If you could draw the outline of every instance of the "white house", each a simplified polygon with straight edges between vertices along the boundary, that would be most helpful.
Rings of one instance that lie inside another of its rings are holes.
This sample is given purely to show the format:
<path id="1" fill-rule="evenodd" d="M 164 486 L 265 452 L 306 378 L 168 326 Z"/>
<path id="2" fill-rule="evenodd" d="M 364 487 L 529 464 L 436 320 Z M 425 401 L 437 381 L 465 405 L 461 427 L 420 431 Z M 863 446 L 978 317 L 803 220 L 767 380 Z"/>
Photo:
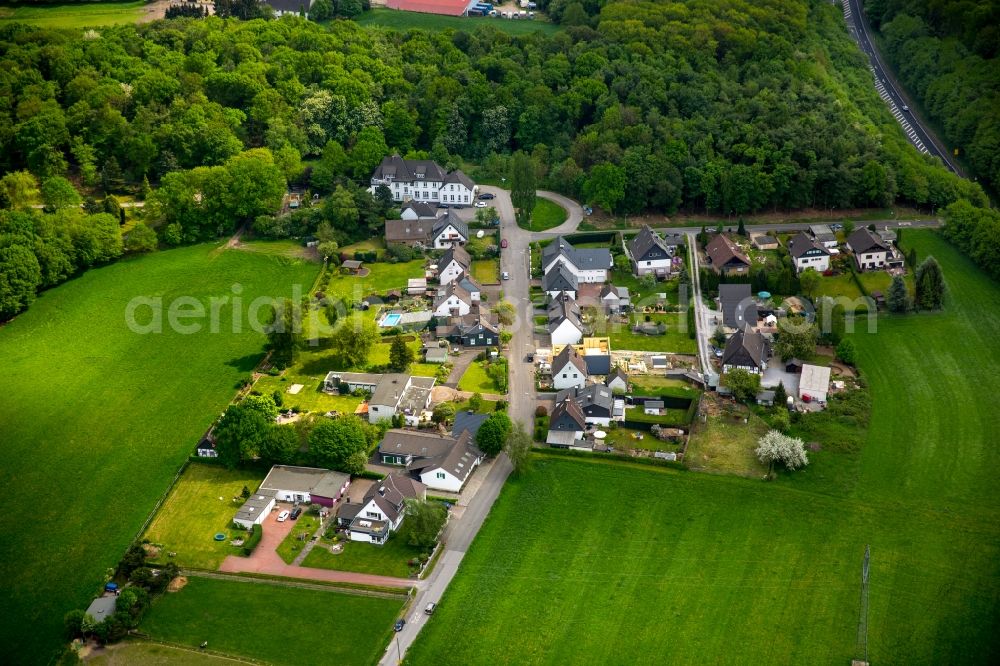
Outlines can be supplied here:
<path id="1" fill-rule="evenodd" d="M 245 529 L 250 530 L 254 524 L 262 524 L 264 520 L 270 513 L 273 509 L 275 504 L 275 490 L 268 490 L 258 489 L 258 491 L 251 495 L 244 503 L 234 516 L 233 522 Z"/>
<path id="2" fill-rule="evenodd" d="M 600 293 L 601 302 L 605 310 L 610 313 L 615 313 L 627 311 L 631 309 L 630 293 L 628 287 L 621 287 L 609 284 L 605 284 Z"/>
<path id="3" fill-rule="evenodd" d="M 630 240 L 626 245 L 627 252 L 635 275 L 640 276 L 650 273 L 660 276 L 668 276 L 671 271 L 672 263 L 679 237 L 672 237 L 669 242 L 651 229 L 648 225 L 644 225 L 639 233 Z"/>
<path id="4" fill-rule="evenodd" d="M 411 200 L 401 208 L 400 218 L 404 220 L 433 219 L 437 219 L 437 210 L 435 206 L 429 203 Z"/>
<path id="5" fill-rule="evenodd" d="M 829 389 L 831 370 L 829 367 L 817 366 L 809 364 L 803 364 L 799 381 L 798 392 L 799 399 L 803 399 L 807 394 L 811 400 L 826 403 Z"/>
<path id="6" fill-rule="evenodd" d="M 542 250 L 542 259 L 541 264 L 545 275 L 557 265 L 562 264 L 574 275 L 579 283 L 604 283 L 607 279 L 608 271 L 612 266 L 612 256 L 608 249 L 600 248 L 575 249 L 563 236 L 558 236 Z"/>
<path id="7" fill-rule="evenodd" d="M 431 394 L 435 381 L 434 377 L 417 377 L 404 374 L 385 374 L 375 389 L 369 402 L 368 420 L 372 423 L 391 419 L 397 414 L 402 414 L 407 425 L 417 426 L 420 422 L 423 413 L 430 406 Z"/>
<path id="8" fill-rule="evenodd" d="M 584 334 L 584 328 L 579 307 L 575 301 L 567 297 L 560 297 L 550 304 L 548 310 L 548 331 L 551 337 L 551 346 L 564 345 L 571 345 L 579 343 Z"/>
<path id="9" fill-rule="evenodd" d="M 866 228 L 859 228 L 849 236 L 846 243 L 847 247 L 854 255 L 857 268 L 862 271 L 884 269 L 891 254 L 890 246 L 877 235 Z"/>
<path id="10" fill-rule="evenodd" d="M 302 504 L 318 504 L 329 507 L 339 500 L 350 484 L 350 475 L 325 469 L 294 466 L 274 465 L 261 484 L 256 494 L 263 495 L 272 494 L 274 500 Z"/>
<path id="11" fill-rule="evenodd" d="M 434 249 L 447 249 L 457 245 L 464 245 L 469 239 L 469 232 L 467 224 L 462 221 L 453 211 L 448 210 L 445 214 L 438 218 L 432 227 L 431 238 L 431 244 Z"/>
<path id="12" fill-rule="evenodd" d="M 405 516 L 406 500 L 411 499 L 422 500 L 426 499 L 426 486 L 418 481 L 402 474 L 391 474 L 372 485 L 359 503 L 348 503 L 341 506 L 337 516 L 338 523 L 342 526 L 348 526 L 348 533 L 352 541 L 371 543 L 380 545 L 384 544 L 389 535 L 400 527 Z"/>
<path id="13" fill-rule="evenodd" d="M 562 293 L 570 298 L 576 299 L 578 284 L 576 275 L 570 271 L 567 267 L 560 263 L 554 266 L 553 269 L 543 275 L 542 282 L 542 290 L 551 298 L 558 298 Z"/>
<path id="14" fill-rule="evenodd" d="M 796 273 L 800 273 L 807 268 L 812 268 L 818 272 L 829 270 L 830 255 L 827 249 L 805 233 L 801 231 L 788 241 L 788 251 L 795 265 Z"/>
<path id="15" fill-rule="evenodd" d="M 470 293 L 456 281 L 452 281 L 441 291 L 435 299 L 432 310 L 437 317 L 462 317 L 469 314 L 474 302 Z"/>
<path id="16" fill-rule="evenodd" d="M 553 388 L 558 389 L 563 389 L 581 387 L 585 385 L 588 375 L 586 363 L 577 351 L 574 346 L 568 344 L 562 350 L 552 361 Z"/>
<path id="17" fill-rule="evenodd" d="M 441 285 L 446 285 L 462 276 L 464 274 L 468 273 L 471 265 L 471 258 L 464 248 L 457 246 L 453 246 L 446 251 L 438 264 L 438 280 Z"/>
<path id="18" fill-rule="evenodd" d="M 384 185 L 389 188 L 394 201 L 407 201 L 412 199 L 417 201 L 460 206 L 471 206 L 476 196 L 477 186 L 461 171 L 447 173 L 436 162 L 429 160 L 405 160 L 397 155 L 384 158 L 372 175 L 369 190 L 373 195 L 379 186 Z"/>
<path id="19" fill-rule="evenodd" d="M 454 492 L 460 492 L 476 467 L 483 461 L 484 454 L 474 445 L 472 432 L 466 429 L 456 437 L 441 435 L 433 432 L 395 429 L 387 431 L 378 448 L 379 459 L 382 464 L 403 466 L 430 489 Z"/>

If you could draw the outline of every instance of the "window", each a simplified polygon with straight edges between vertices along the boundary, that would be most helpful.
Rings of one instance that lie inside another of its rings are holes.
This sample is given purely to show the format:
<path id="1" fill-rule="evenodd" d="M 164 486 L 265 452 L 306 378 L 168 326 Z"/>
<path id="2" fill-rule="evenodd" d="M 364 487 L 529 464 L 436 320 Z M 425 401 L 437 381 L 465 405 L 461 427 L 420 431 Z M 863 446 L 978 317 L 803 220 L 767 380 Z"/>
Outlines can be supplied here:
<path id="1" fill-rule="evenodd" d="M 562 378 L 565 379 L 567 378 L 567 374 L 565 373 L 563 373 Z"/>
<path id="2" fill-rule="evenodd" d="M 436 474 L 436 478 L 439 479 L 444 479 L 446 478 L 446 474 L 443 472 L 437 472 Z"/>
<path id="3" fill-rule="evenodd" d="M 377 512 L 369 511 L 366 512 L 366 517 L 379 519 L 380 517 L 381 519 L 381 514 Z"/>

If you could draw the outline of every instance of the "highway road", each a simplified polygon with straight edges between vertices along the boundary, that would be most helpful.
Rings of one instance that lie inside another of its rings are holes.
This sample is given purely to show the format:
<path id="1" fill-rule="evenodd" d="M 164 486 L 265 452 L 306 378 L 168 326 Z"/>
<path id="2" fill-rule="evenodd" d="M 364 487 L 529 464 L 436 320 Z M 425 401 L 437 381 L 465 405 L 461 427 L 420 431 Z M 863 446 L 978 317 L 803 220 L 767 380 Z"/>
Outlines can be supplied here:
<path id="1" fill-rule="evenodd" d="M 917 119 L 912 111 L 906 109 L 912 105 L 890 70 L 885 64 L 871 37 L 871 29 L 864 14 L 861 0 L 842 0 L 845 19 L 850 33 L 861 49 L 869 57 L 869 65 L 877 91 L 885 102 L 913 145 L 922 152 L 939 158 L 951 171 L 961 174 L 951 160 L 949 152 L 941 141 L 924 125 Z"/>

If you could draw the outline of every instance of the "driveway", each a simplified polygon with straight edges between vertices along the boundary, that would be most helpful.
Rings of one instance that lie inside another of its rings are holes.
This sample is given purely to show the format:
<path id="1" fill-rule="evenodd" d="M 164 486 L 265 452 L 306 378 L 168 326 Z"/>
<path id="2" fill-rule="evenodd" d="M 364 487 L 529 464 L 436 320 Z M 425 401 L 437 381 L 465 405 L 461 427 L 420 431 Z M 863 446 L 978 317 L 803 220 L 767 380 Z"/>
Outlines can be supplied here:
<path id="1" fill-rule="evenodd" d="M 797 396 L 800 375 L 796 373 L 786 372 L 783 364 L 778 357 L 771 360 L 775 367 L 767 367 L 764 372 L 761 381 L 762 388 L 771 388 L 775 387 L 782 382 L 787 394 L 793 396 Z"/>

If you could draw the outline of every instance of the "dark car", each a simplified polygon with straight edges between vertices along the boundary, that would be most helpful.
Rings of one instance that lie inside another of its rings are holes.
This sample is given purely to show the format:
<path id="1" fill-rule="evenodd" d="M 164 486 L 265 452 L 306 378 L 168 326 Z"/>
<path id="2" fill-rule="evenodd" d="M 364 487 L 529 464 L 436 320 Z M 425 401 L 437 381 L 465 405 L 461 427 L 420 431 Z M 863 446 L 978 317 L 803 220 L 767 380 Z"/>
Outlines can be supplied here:
<path id="1" fill-rule="evenodd" d="M 500 245 L 501 248 L 504 249 L 508 247 L 508 242 L 506 239 L 502 239 Z"/>
<path id="2" fill-rule="evenodd" d="M 478 199 L 483 200 L 491 200 L 495 199 L 495 195 L 491 193 L 483 193 L 478 196 Z"/>
<path id="3" fill-rule="evenodd" d="M 394 631 L 398 632 L 402 631 L 405 625 L 405 620 L 401 618 L 396 621 L 396 622 L 394 626 Z"/>
<path id="4" fill-rule="evenodd" d="M 449 205 L 445 203 L 439 203 L 437 207 L 437 208 L 442 209 L 448 209 L 449 207 Z"/>
<path id="5" fill-rule="evenodd" d="M 295 520 L 300 516 L 302 512 L 302 508 L 300 507 L 295 507 L 292 511 L 290 515 L 291 520 Z"/>

